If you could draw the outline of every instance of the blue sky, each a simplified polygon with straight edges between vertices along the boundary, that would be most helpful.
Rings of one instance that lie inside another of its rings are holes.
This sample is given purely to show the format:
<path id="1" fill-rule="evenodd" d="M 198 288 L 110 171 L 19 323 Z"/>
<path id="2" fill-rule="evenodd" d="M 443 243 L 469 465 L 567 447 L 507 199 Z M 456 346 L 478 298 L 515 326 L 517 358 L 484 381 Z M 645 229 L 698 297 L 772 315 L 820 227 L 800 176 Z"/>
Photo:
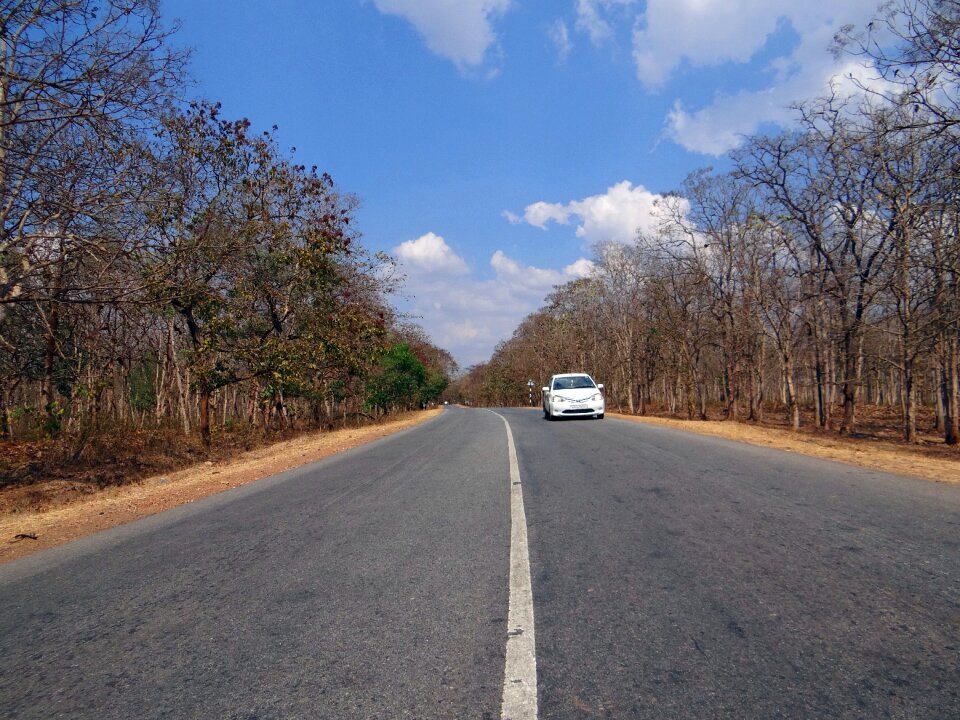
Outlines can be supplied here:
<path id="1" fill-rule="evenodd" d="M 322 0 L 312 3 L 289 0 L 162 0 L 164 18 L 182 22 L 175 43 L 193 48 L 193 94 L 222 102 L 227 117 L 248 117 L 257 128 L 278 125 L 281 144 L 295 148 L 299 161 L 330 173 L 341 190 L 360 198 L 357 222 L 365 247 L 394 254 L 406 277 L 406 296 L 395 300 L 465 367 L 488 358 L 525 315 L 537 308 L 554 285 L 588 273 L 593 244 L 607 240 L 629 241 L 638 227 L 649 225 L 652 202 L 698 167 L 724 165 L 723 155 L 746 134 L 790 123 L 789 103 L 823 93 L 830 78 L 866 73 L 849 58 L 835 60 L 827 50 L 833 35 L 843 23 L 864 24 L 876 10 L 877 0 L 514 0 Z"/>

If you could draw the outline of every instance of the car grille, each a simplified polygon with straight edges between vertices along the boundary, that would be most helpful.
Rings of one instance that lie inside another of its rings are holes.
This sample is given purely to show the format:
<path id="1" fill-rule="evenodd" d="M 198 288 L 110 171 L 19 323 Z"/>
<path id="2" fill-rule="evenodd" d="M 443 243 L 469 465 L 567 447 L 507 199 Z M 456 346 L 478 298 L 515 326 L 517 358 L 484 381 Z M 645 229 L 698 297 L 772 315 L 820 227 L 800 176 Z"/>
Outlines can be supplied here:
<path id="1" fill-rule="evenodd" d="M 594 413 L 595 410 L 588 408 L 584 408 L 580 409 L 572 409 L 561 411 L 565 414 L 587 414 Z"/>

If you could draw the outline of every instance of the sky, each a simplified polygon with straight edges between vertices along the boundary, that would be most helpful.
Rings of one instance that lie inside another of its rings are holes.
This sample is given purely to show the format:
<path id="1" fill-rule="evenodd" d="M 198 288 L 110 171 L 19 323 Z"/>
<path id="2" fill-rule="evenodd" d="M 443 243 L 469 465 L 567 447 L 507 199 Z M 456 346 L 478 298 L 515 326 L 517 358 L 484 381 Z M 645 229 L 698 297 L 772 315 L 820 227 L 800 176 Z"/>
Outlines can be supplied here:
<path id="1" fill-rule="evenodd" d="M 836 58 L 828 51 L 833 36 L 843 24 L 864 25 L 876 13 L 876 0 L 319 0 L 161 0 L 166 23 L 180 22 L 174 44 L 193 49 L 190 95 L 222 102 L 224 117 L 248 117 L 256 128 L 279 127 L 279 140 L 302 163 L 330 173 L 340 190 L 359 198 L 356 222 L 365 248 L 396 257 L 405 283 L 393 302 L 465 367 L 487 360 L 526 315 L 539 308 L 554 286 L 589 274 L 595 245 L 608 241 L 631 242 L 639 228 L 651 227 L 653 203 L 699 167 L 725 167 L 725 154 L 750 135 L 790 125 L 790 103 L 824 94 L 831 80 L 843 84 L 868 72 L 851 57 Z"/>

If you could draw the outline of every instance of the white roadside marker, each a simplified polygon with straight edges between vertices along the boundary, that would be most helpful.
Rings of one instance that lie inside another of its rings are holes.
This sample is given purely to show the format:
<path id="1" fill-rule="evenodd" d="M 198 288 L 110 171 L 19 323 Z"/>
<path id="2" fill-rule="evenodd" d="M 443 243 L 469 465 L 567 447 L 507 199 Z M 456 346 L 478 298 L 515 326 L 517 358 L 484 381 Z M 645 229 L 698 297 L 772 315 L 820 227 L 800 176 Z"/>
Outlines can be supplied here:
<path id="1" fill-rule="evenodd" d="M 503 420 L 507 432 L 511 497 L 511 537 L 508 623 L 504 683 L 501 711 L 501 720 L 536 720 L 538 715 L 535 631 L 526 520 L 516 452 L 511 429 L 507 419 L 497 413 L 493 413 Z"/>

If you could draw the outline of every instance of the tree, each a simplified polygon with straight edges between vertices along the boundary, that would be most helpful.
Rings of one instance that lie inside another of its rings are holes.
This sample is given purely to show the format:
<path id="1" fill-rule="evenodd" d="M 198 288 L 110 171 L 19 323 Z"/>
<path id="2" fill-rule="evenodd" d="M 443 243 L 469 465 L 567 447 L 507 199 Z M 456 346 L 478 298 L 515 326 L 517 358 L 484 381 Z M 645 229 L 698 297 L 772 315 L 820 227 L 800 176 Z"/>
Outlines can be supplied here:
<path id="1" fill-rule="evenodd" d="M 116 178 L 129 172 L 128 156 L 135 150 L 133 138 L 153 127 L 163 104 L 178 93 L 186 55 L 166 48 L 169 32 L 162 27 L 155 0 L 36 0 L 6 4 L 0 10 L 0 283 L 0 318 L 11 302 L 27 302 L 66 290 L 44 281 L 30 282 L 42 273 L 55 279 L 62 274 L 55 268 L 65 253 L 48 251 L 52 247 L 90 256 L 107 265 L 117 254 L 100 247 L 76 225 L 99 216 L 105 200 L 98 188 L 113 188 Z M 64 181 L 69 192 L 56 192 Z"/>
<path id="2" fill-rule="evenodd" d="M 168 118 L 168 155 L 160 162 L 177 181 L 171 185 L 157 211 L 152 261 L 147 268 L 157 297 L 183 319 L 190 341 L 189 363 L 199 404 L 199 428 L 205 443 L 210 441 L 210 400 L 214 393 L 233 384 L 258 383 L 265 408 L 273 408 L 282 428 L 287 425 L 284 393 L 308 394 L 322 381 L 332 379 L 327 372 L 331 364 L 337 369 L 356 368 L 361 361 L 350 349 L 369 334 L 383 330 L 383 312 L 368 302 L 375 295 L 357 282 L 361 275 L 352 248 L 354 236 L 349 228 L 353 204 L 336 191 L 331 178 L 283 158 L 271 133 L 251 136 L 247 120 L 231 121 L 220 118 L 218 106 L 196 104 L 185 114 Z"/>
<path id="3" fill-rule="evenodd" d="M 761 333 L 750 305 L 757 294 L 755 286 L 758 281 L 754 218 L 755 204 L 752 187 L 733 175 L 715 175 L 707 168 L 688 175 L 678 195 L 683 202 L 662 202 L 665 218 L 658 246 L 673 262 L 685 267 L 691 275 L 702 279 L 713 300 L 709 305 L 718 334 L 719 349 L 723 359 L 723 378 L 724 416 L 729 419 L 738 419 L 742 397 L 749 397 L 749 418 L 755 420 L 759 407 L 761 348 Z"/>
<path id="4" fill-rule="evenodd" d="M 646 277 L 642 265 L 644 256 L 636 246 L 608 243 L 596 248 L 594 281 L 599 293 L 599 325 L 602 342 L 612 349 L 605 370 L 609 378 L 606 386 L 608 397 L 616 398 L 625 393 L 629 413 L 645 414 L 652 368 L 650 353 L 644 352 L 647 347 L 645 341 L 651 330 L 645 310 Z M 599 367 L 594 372 L 602 372 Z M 619 385 L 621 392 L 616 392 Z"/>
<path id="5" fill-rule="evenodd" d="M 184 55 L 166 49 L 167 31 L 162 28 L 155 2 L 144 0 L 96 4 L 87 0 L 38 0 L 6 4 L 0 11 L 0 309 L 0 336 L 12 332 L 4 321 L 12 304 L 33 303 L 42 317 L 45 356 L 41 390 L 48 431 L 57 432 L 61 413 L 53 379 L 67 304 L 95 304 L 132 295 L 131 275 L 124 270 L 140 238 L 139 223 L 130 223 L 131 211 L 143 187 L 139 138 L 153 127 L 163 104 L 178 92 Z"/>
<path id="6" fill-rule="evenodd" d="M 928 225 L 935 266 L 931 269 L 937 302 L 933 307 L 939 357 L 940 389 L 945 439 L 950 445 L 959 443 L 957 419 L 958 405 L 956 305 L 951 289 L 956 270 L 951 264 L 950 233 L 943 233 L 944 209 L 955 208 L 956 188 L 960 170 L 956 159 L 960 154 L 960 4 L 956 0 L 895 0 L 883 5 L 875 18 L 863 30 L 847 25 L 837 37 L 834 49 L 837 54 L 850 53 L 864 58 L 878 71 L 886 86 L 866 88 L 870 94 L 881 98 L 877 130 L 893 161 L 886 163 L 886 191 L 880 189 L 894 218 L 889 226 L 895 241 L 900 279 L 894 283 L 904 340 L 900 363 L 904 367 L 905 382 L 912 383 L 912 368 L 917 346 L 907 329 L 914 323 L 914 312 L 909 281 L 904 278 L 914 234 L 911 229 L 917 220 Z M 927 212 L 915 212 L 916 204 L 903 193 L 904 183 L 892 179 L 893 175 L 904 181 L 905 162 L 910 167 L 928 163 L 928 155 L 939 163 L 937 179 L 924 169 L 923 186 L 937 193 L 928 204 Z M 909 437 L 915 436 L 909 403 L 905 413 L 904 434 Z"/>
<path id="7" fill-rule="evenodd" d="M 905 127 L 939 135 L 950 133 L 956 138 L 956 130 L 960 117 L 960 0 L 892 0 L 881 5 L 877 15 L 862 29 L 849 25 L 844 27 L 835 39 L 834 52 L 838 54 L 848 53 L 865 58 L 888 85 L 864 87 L 868 94 L 878 95 L 890 106 L 913 107 L 917 116 L 908 120 Z"/>
<path id="8" fill-rule="evenodd" d="M 800 402 L 797 384 L 797 359 L 807 335 L 804 331 L 815 323 L 806 313 L 808 308 L 802 278 L 805 271 L 802 262 L 803 255 L 796 252 L 796 240 L 790 235 L 791 229 L 771 221 L 767 213 L 763 212 L 750 219 L 758 231 L 753 235 L 758 245 L 758 259 L 762 282 L 752 285 L 753 303 L 768 334 L 772 338 L 779 358 L 787 416 L 791 429 L 800 429 Z"/>
<path id="9" fill-rule="evenodd" d="M 369 409 L 378 409 L 384 412 L 394 409 L 410 410 L 419 405 L 428 386 L 428 371 L 405 343 L 397 343 L 388 348 L 381 357 L 379 371 L 368 381 L 368 393 L 367 404 Z"/>
<path id="10" fill-rule="evenodd" d="M 881 289 L 880 275 L 891 248 L 874 223 L 871 187 L 878 168 L 867 162 L 869 138 L 831 98 L 802 109 L 803 130 L 775 137 L 755 139 L 739 157 L 739 172 L 764 190 L 791 228 L 791 236 L 804 239 L 804 245 L 795 250 L 808 256 L 807 265 L 811 274 L 810 297 L 812 304 L 825 295 L 838 326 L 843 412 L 840 433 L 854 433 L 862 366 L 862 343 L 869 311 Z M 815 311 L 809 314 L 813 322 L 822 323 L 822 314 Z M 818 363 L 818 383 L 822 383 L 820 359 Z"/>

